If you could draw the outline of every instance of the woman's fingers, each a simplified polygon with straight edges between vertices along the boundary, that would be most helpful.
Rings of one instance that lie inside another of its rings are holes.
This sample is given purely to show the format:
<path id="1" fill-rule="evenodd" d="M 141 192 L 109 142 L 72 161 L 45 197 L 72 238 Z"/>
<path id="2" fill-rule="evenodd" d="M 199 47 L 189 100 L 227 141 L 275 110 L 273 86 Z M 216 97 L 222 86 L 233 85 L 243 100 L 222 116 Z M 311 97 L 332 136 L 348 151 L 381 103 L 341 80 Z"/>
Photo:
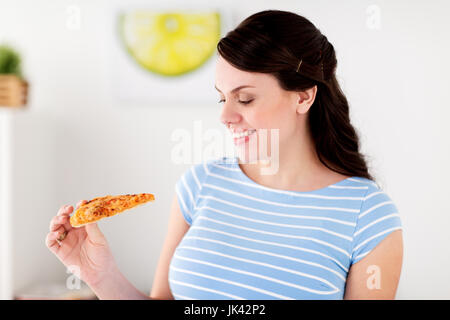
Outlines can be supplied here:
<path id="1" fill-rule="evenodd" d="M 57 241 L 62 241 L 65 237 L 73 228 L 70 223 L 70 215 L 73 211 L 73 206 L 69 205 L 62 205 L 58 211 L 56 216 L 51 219 L 49 228 L 50 232 L 48 234 L 46 238 L 46 246 L 54 252 L 56 252 L 60 245 Z M 77 203 L 76 208 L 79 208 L 82 204 L 89 202 L 86 200 L 82 200 Z"/>
<path id="2" fill-rule="evenodd" d="M 51 232 L 55 231 L 63 225 L 67 226 L 66 225 L 66 223 L 70 223 L 69 221 L 70 217 L 66 215 L 58 215 L 53 217 L 50 223 L 50 227 L 49 228 Z"/>
<path id="3" fill-rule="evenodd" d="M 59 210 L 56 217 L 67 217 L 59 219 L 57 218 L 51 222 L 50 227 L 50 231 L 54 231 L 58 228 L 58 224 L 63 224 L 66 230 L 69 231 L 73 228 L 72 227 L 70 223 L 70 215 L 73 211 L 73 209 L 74 209 L 72 205 L 63 205 Z M 82 200 L 77 203 L 76 208 L 77 208 L 81 205 L 87 202 L 86 200 Z"/>
<path id="4" fill-rule="evenodd" d="M 73 211 L 73 207 L 70 205 L 65 205 L 63 206 L 59 209 L 59 210 L 57 214 L 58 216 L 63 215 L 71 215 L 69 214 Z"/>
<path id="5" fill-rule="evenodd" d="M 46 237 L 46 246 L 54 253 L 56 253 L 58 250 L 60 246 L 57 242 L 56 239 L 56 238 L 52 233 L 48 233 Z"/>
<path id="6" fill-rule="evenodd" d="M 60 243 L 58 243 L 62 237 L 65 233 L 66 232 L 63 227 L 60 227 L 58 230 L 48 233 L 46 239 L 46 245 L 52 252 L 56 253 L 60 246 Z"/>

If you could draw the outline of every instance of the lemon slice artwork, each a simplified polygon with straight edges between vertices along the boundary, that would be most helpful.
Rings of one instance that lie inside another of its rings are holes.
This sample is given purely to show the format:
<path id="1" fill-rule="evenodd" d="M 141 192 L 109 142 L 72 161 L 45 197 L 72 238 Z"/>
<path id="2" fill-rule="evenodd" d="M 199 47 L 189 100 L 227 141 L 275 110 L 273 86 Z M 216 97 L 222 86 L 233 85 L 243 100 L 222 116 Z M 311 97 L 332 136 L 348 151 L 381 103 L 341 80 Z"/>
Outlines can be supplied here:
<path id="1" fill-rule="evenodd" d="M 119 26 L 121 38 L 127 50 L 139 65 L 150 71 L 160 75 L 169 76 L 176 76 L 190 72 L 202 66 L 214 53 L 221 34 L 220 21 L 220 14 L 216 12 L 199 13 L 167 12 L 162 13 L 146 10 L 136 10 L 122 13 L 119 19 Z"/>

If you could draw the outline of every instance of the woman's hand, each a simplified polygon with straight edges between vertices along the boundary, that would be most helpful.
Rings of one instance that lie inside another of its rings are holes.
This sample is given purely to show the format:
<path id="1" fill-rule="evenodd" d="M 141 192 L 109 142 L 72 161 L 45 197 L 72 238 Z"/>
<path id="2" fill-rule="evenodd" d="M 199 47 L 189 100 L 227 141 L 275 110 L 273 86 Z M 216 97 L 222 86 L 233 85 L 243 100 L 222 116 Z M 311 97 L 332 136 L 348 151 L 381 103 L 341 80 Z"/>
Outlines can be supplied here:
<path id="1" fill-rule="evenodd" d="M 90 286 L 95 285 L 110 273 L 115 271 L 116 266 L 113 257 L 105 237 L 98 227 L 96 222 L 77 228 L 73 228 L 70 223 L 70 214 L 73 210 L 72 205 L 65 205 L 60 208 L 56 216 L 53 217 L 50 223 L 50 231 L 47 235 L 46 240 L 46 245 L 59 259 L 66 267 L 74 268 L 80 272 L 79 277 Z M 88 201 L 83 200 L 77 203 L 76 208 Z"/>

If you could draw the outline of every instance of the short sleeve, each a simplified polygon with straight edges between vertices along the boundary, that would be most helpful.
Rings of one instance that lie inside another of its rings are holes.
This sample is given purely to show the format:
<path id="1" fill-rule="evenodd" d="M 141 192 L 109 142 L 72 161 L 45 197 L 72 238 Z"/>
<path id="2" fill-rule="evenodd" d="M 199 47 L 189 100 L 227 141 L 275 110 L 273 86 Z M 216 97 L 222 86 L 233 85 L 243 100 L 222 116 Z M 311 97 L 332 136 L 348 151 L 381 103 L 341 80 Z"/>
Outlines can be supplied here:
<path id="1" fill-rule="evenodd" d="M 391 233 L 396 230 L 402 229 L 402 225 L 399 213 L 397 207 L 388 194 L 374 185 L 370 185 L 362 204 L 357 220 L 355 231 L 353 237 L 353 246 L 351 264 L 358 262 L 371 252 L 379 243 Z"/>
<path id="2" fill-rule="evenodd" d="M 207 163 L 200 163 L 192 166 L 187 170 L 183 173 L 176 183 L 175 189 L 181 212 L 184 218 L 189 225 L 192 225 L 193 216 L 198 196 L 202 188 L 202 185 L 207 176 L 208 170 Z"/>

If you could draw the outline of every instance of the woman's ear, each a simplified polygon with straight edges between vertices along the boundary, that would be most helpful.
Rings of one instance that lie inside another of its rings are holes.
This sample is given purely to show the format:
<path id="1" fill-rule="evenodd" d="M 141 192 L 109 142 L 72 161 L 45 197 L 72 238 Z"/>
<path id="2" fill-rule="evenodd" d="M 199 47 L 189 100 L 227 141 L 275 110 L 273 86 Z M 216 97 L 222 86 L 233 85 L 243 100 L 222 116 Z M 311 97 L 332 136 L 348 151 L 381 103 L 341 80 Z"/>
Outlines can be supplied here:
<path id="1" fill-rule="evenodd" d="M 312 105 L 315 99 L 317 91 L 317 85 L 314 85 L 314 86 L 308 89 L 301 91 L 297 93 L 297 104 L 296 102 L 297 109 L 297 113 L 303 114 L 307 112 Z"/>

